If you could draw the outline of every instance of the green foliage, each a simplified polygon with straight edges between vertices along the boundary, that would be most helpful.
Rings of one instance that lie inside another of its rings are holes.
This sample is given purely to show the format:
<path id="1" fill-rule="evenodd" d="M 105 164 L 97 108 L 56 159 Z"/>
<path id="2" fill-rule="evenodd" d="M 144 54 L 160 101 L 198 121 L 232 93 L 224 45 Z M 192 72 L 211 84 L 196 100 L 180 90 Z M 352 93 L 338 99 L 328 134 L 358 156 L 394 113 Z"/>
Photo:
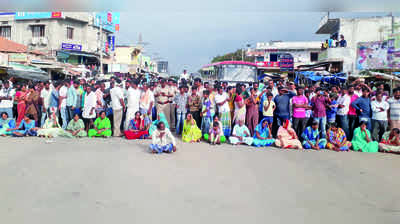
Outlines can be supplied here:
<path id="1" fill-rule="evenodd" d="M 242 59 L 242 49 L 238 49 L 237 51 L 220 56 L 217 56 L 213 58 L 212 63 L 214 63 L 224 61 L 241 61 Z M 244 61 L 250 62 L 254 62 L 255 58 L 253 57 L 249 57 L 245 55 L 246 53 L 245 51 L 244 53 Z"/>

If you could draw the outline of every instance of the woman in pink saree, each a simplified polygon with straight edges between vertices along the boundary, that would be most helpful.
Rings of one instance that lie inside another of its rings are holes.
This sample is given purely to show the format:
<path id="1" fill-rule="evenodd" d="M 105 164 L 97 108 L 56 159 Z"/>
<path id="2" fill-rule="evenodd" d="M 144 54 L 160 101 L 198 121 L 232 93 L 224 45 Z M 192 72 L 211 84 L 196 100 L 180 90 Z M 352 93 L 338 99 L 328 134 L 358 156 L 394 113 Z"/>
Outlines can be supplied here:
<path id="1" fill-rule="evenodd" d="M 18 102 L 17 107 L 18 116 L 17 117 L 17 126 L 20 124 L 25 115 L 26 107 L 26 101 L 27 93 L 28 93 L 25 86 L 23 84 L 17 92 L 16 91 L 15 100 Z"/>
<path id="2" fill-rule="evenodd" d="M 277 135 L 277 140 L 275 141 L 275 145 L 284 149 L 303 149 L 302 145 L 297 136 L 295 131 L 291 128 L 291 124 L 289 120 L 286 120 L 283 125 L 279 127 Z"/>

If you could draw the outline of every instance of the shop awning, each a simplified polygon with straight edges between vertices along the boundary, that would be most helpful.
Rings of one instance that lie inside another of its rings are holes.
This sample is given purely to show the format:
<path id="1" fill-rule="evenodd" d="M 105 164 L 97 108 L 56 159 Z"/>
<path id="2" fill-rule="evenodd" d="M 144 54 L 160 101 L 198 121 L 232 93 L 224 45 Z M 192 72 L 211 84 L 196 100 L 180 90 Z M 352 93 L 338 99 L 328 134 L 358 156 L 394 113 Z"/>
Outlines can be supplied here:
<path id="1" fill-rule="evenodd" d="M 75 56 L 79 56 L 88 57 L 97 58 L 97 56 L 95 55 L 82 52 L 68 51 L 58 51 L 57 53 L 57 57 L 60 58 L 67 58 L 72 55 Z"/>
<path id="2" fill-rule="evenodd" d="M 30 80 L 43 81 L 47 81 L 49 78 L 47 73 L 40 69 L 35 67 L 17 63 L 13 62 L 10 62 L 7 71 L 8 75 L 11 76 L 18 78 Z"/>

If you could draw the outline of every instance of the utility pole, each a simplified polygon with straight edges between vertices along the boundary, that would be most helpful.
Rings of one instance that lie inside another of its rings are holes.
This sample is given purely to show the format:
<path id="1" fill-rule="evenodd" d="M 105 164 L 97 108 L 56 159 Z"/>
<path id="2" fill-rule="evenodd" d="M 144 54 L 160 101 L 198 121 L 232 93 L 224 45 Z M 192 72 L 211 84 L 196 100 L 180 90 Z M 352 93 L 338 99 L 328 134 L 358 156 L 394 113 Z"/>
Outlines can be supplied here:
<path id="1" fill-rule="evenodd" d="M 102 34 L 102 28 L 103 25 L 102 22 L 101 18 L 99 22 L 100 28 L 100 39 L 99 37 L 100 41 L 100 74 L 103 74 L 103 54 L 102 49 L 103 45 Z"/>

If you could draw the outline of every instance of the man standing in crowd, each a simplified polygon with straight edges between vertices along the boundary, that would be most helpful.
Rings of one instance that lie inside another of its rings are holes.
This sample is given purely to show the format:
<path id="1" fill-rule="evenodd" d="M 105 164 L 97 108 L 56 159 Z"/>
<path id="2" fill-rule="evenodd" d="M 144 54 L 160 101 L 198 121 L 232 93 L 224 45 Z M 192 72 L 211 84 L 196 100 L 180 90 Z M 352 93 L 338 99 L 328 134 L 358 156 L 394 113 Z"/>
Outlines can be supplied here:
<path id="1" fill-rule="evenodd" d="M 152 116 L 152 110 L 154 103 L 155 102 L 153 93 L 149 88 L 148 84 L 145 81 L 142 85 L 143 90 L 142 91 L 140 96 L 139 109 L 142 115 L 145 116 L 146 120 L 149 121 L 151 120 Z"/>
<path id="2" fill-rule="evenodd" d="M 44 126 L 43 125 L 50 112 L 49 109 L 50 105 L 50 101 L 51 93 L 50 84 L 49 82 L 45 82 L 44 84 L 44 88 L 42 89 L 40 93 L 40 97 L 42 102 L 42 111 L 41 122 L 40 126 Z"/>
<path id="3" fill-rule="evenodd" d="M 92 87 L 90 86 L 88 86 L 84 89 L 86 89 L 85 100 L 83 108 L 82 116 L 84 120 L 86 131 L 87 132 L 90 127 L 93 123 L 93 119 L 97 118 L 96 117 L 96 111 L 95 113 L 96 104 L 96 96 L 94 92 L 92 91 Z"/>
<path id="4" fill-rule="evenodd" d="M 327 123 L 326 109 L 330 104 L 329 96 L 328 98 L 324 95 L 327 94 L 323 89 L 319 88 L 317 90 L 317 94 L 316 96 L 312 98 L 313 111 L 314 121 L 317 121 L 319 125 L 319 129 L 321 133 L 322 138 L 326 138 L 326 121 Z"/>
<path id="5" fill-rule="evenodd" d="M 343 89 L 342 89 L 340 97 L 338 99 L 337 123 L 340 128 L 342 128 L 346 135 L 349 140 L 350 140 L 348 136 L 350 136 L 349 133 L 349 124 L 348 115 L 350 103 L 350 98 L 348 94 L 347 95 L 347 90 Z"/>
<path id="6" fill-rule="evenodd" d="M 348 87 L 348 94 L 350 98 L 350 103 L 348 115 L 349 133 L 348 139 L 351 140 L 353 136 L 353 133 L 355 129 L 358 125 L 358 120 L 357 113 L 356 109 L 352 106 L 352 104 L 356 99 L 357 101 L 358 96 L 359 95 L 355 94 L 355 89 L 352 85 Z"/>
<path id="7" fill-rule="evenodd" d="M 169 79 L 168 82 L 169 94 L 170 92 L 169 102 L 170 118 L 171 122 L 170 127 L 171 131 L 174 131 L 175 127 L 176 119 L 176 109 L 173 104 L 173 101 L 176 94 L 178 94 L 179 91 L 175 85 L 175 81 L 171 79 Z"/>
<path id="8" fill-rule="evenodd" d="M 97 117 L 100 113 L 101 112 L 105 110 L 104 92 L 105 88 L 105 87 L 104 83 L 102 83 L 97 85 L 97 88 L 95 92 L 96 98 L 96 111 Z"/>
<path id="9" fill-rule="evenodd" d="M 304 89 L 300 86 L 297 90 L 297 96 L 292 97 L 293 111 L 293 127 L 296 132 L 297 136 L 301 136 L 307 124 L 306 113 L 306 109 L 309 108 L 308 104 L 308 100 L 303 94 Z"/>
<path id="10" fill-rule="evenodd" d="M 114 123 L 113 130 L 113 136 L 116 137 L 120 137 L 121 135 L 121 123 L 122 119 L 123 111 L 125 111 L 125 106 L 123 93 L 122 88 L 122 84 L 120 80 L 116 80 L 117 83 L 113 83 L 111 84 L 112 88 L 110 91 L 112 108 L 113 112 L 113 125 Z"/>
<path id="11" fill-rule="evenodd" d="M 359 123 L 361 123 L 361 121 L 365 121 L 367 124 L 367 129 L 371 131 L 372 131 L 371 124 L 371 102 L 369 96 L 369 90 L 366 88 L 362 88 L 362 96 L 358 98 L 351 104 L 358 112 L 359 110 Z"/>
<path id="12" fill-rule="evenodd" d="M 138 84 L 136 80 L 132 80 L 130 83 L 130 86 L 128 90 L 127 97 L 127 109 L 125 123 L 125 130 L 127 130 L 128 129 L 130 120 L 134 118 L 137 111 L 139 111 L 139 102 L 141 93 L 137 85 Z"/>
<path id="13" fill-rule="evenodd" d="M 201 99 L 199 95 L 197 95 L 197 89 L 194 85 L 191 90 L 191 94 L 188 98 L 188 103 L 189 111 L 192 115 L 194 120 L 195 120 L 198 127 L 200 128 L 201 126 L 200 108 L 201 104 Z"/>
<path id="14" fill-rule="evenodd" d="M 373 126 L 372 136 L 374 140 L 380 142 L 382 134 L 387 130 L 388 124 L 388 116 L 387 118 L 389 106 L 388 102 L 384 101 L 383 100 L 383 94 L 379 92 L 379 93 L 376 94 L 376 100 L 375 100 L 371 102 L 372 116 L 372 128 Z"/>
<path id="15" fill-rule="evenodd" d="M 70 85 L 67 92 L 67 97 L 66 101 L 67 107 L 68 116 L 67 125 L 71 119 L 72 120 L 74 115 L 76 103 L 77 103 L 77 93 L 74 85 Z"/>
<path id="16" fill-rule="evenodd" d="M 169 98 L 171 95 L 169 89 L 166 85 L 166 83 L 165 79 L 162 79 L 161 82 L 161 86 L 157 87 L 155 90 L 155 94 L 154 94 L 156 101 L 157 113 L 164 113 L 168 122 L 168 124 L 171 124 L 171 120 L 170 109 L 169 102 L 170 104 Z"/>
<path id="17" fill-rule="evenodd" d="M 283 125 L 285 121 L 286 120 L 290 119 L 290 99 L 294 96 L 292 92 L 288 92 L 288 90 L 283 87 L 278 87 L 278 89 L 279 95 L 278 95 L 274 98 L 274 102 L 276 106 L 275 113 L 275 114 L 277 121 L 277 125 L 278 127 Z"/>
<path id="18" fill-rule="evenodd" d="M 176 125 L 176 134 L 180 135 L 182 131 L 184 119 L 186 119 L 186 115 L 188 104 L 188 97 L 186 92 L 185 94 L 185 90 L 184 86 L 180 86 L 179 89 L 179 93 L 174 97 L 173 104 L 175 106 L 177 114 Z"/>
<path id="19" fill-rule="evenodd" d="M 3 83 L 3 87 L 0 92 L 0 114 L 1 112 L 5 112 L 7 113 L 9 118 L 13 118 L 13 102 L 15 94 L 15 90 L 11 88 L 9 83 L 10 82 L 6 81 Z"/>
<path id="20" fill-rule="evenodd" d="M 218 110 L 220 121 L 222 125 L 223 132 L 225 137 L 229 137 L 231 133 L 231 118 L 229 105 L 228 103 L 229 97 L 227 93 L 223 91 L 223 87 L 219 86 L 217 88 L 217 93 L 215 96 L 215 102 L 218 107 Z"/>
<path id="21" fill-rule="evenodd" d="M 61 117 L 62 121 L 62 128 L 65 129 L 67 128 L 68 121 L 67 102 L 67 96 L 69 85 L 68 81 L 64 81 L 63 85 L 62 86 L 59 90 L 59 107 L 58 109 L 60 112 Z"/>
<path id="22" fill-rule="evenodd" d="M 389 113 L 390 120 L 389 120 L 391 128 L 396 128 L 400 129 L 400 88 L 396 88 L 393 92 L 393 97 L 388 100 L 389 106 L 390 106 Z"/>

